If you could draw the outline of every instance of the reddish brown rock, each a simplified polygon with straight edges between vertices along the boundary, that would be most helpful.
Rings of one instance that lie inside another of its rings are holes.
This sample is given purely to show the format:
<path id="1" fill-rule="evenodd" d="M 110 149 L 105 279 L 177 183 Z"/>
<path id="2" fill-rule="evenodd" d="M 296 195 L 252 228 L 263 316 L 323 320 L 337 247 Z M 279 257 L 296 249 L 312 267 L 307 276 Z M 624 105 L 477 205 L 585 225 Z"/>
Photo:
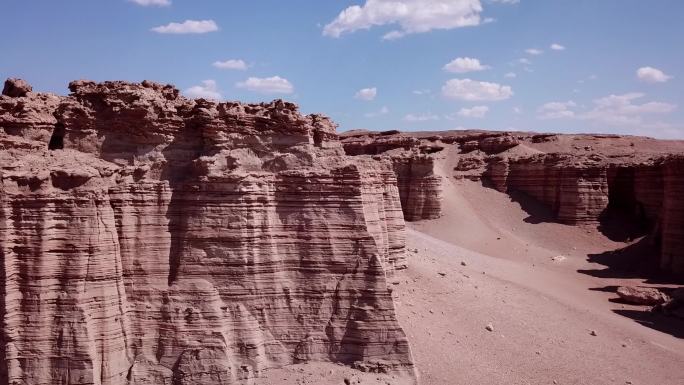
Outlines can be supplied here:
<path id="1" fill-rule="evenodd" d="M 623 286 L 618 288 L 617 291 L 618 296 L 624 301 L 628 303 L 640 305 L 654 305 L 661 304 L 669 300 L 669 297 L 657 289 L 653 288 Z"/>
<path id="2" fill-rule="evenodd" d="M 22 79 L 10 78 L 5 81 L 3 89 L 2 94 L 3 95 L 11 97 L 22 97 L 26 96 L 30 92 L 32 92 L 32 86 Z"/>
<path id="3" fill-rule="evenodd" d="M 442 183 L 441 177 L 435 174 L 434 158 L 424 155 L 414 155 L 409 157 L 399 156 L 392 157 L 393 166 L 397 179 L 397 183 L 401 200 L 401 204 L 405 220 L 409 221 L 413 221 L 433 219 L 437 218 L 441 215 Z"/>
<path id="4" fill-rule="evenodd" d="M 446 147 L 437 136 L 430 141 L 423 141 L 406 134 L 401 134 L 396 131 L 388 131 L 379 133 L 357 132 L 350 132 L 345 134 L 342 141 L 345 152 L 349 155 L 360 157 L 375 155 L 371 158 L 382 162 L 391 161 L 396 176 L 404 219 L 408 221 L 428 220 L 438 218 L 441 214 L 442 187 L 441 178 L 436 172 L 434 159 Z"/>
<path id="5" fill-rule="evenodd" d="M 479 143 L 479 148 L 484 152 L 488 154 L 497 154 L 507 150 L 516 146 L 520 143 L 518 139 L 514 136 L 507 134 L 495 136 L 482 139 Z"/>
<path id="6" fill-rule="evenodd" d="M 345 156 L 333 123 L 321 115 L 301 116 L 294 104 L 281 101 L 261 104 L 219 103 L 183 99 L 175 88 L 149 82 L 141 83 L 74 81 L 70 97 L 29 93 L 25 98 L 0 98 L 0 254 L 3 260 L 0 312 L 4 336 L 0 348 L 0 383 L 58 384 L 228 384 L 257 375 L 261 370 L 297 362 L 318 361 L 383 363 L 383 370 L 412 375 L 413 365 L 407 339 L 397 322 L 386 276 L 406 265 L 403 218 L 396 173 L 392 161 Z"/>

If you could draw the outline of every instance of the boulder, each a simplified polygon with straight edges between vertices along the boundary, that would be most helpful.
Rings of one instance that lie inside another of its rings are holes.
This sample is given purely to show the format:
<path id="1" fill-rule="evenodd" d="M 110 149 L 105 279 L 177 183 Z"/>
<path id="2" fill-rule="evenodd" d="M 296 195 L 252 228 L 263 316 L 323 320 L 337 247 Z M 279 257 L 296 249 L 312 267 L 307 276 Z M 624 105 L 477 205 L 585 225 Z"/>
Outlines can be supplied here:
<path id="1" fill-rule="evenodd" d="M 627 303 L 639 305 L 656 305 L 664 303 L 670 298 L 656 288 L 634 287 L 624 286 L 618 288 L 617 293 L 620 298 Z"/>
<path id="2" fill-rule="evenodd" d="M 32 86 L 22 79 L 14 78 L 9 78 L 5 81 L 2 95 L 13 97 L 22 97 L 26 96 L 30 92 L 32 92 Z"/>

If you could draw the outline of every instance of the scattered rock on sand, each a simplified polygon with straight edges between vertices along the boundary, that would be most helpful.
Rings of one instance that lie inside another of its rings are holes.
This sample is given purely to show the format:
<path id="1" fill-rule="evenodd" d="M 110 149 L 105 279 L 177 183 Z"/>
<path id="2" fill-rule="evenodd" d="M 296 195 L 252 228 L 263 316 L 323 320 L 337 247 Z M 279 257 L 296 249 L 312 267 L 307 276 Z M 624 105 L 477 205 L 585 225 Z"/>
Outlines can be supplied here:
<path id="1" fill-rule="evenodd" d="M 669 300 L 669 297 L 657 289 L 653 288 L 624 286 L 618 288 L 617 291 L 618 296 L 624 301 L 632 304 L 643 305 L 656 305 L 661 304 Z"/>
<path id="2" fill-rule="evenodd" d="M 557 262 L 563 262 L 566 258 L 566 257 L 562 255 L 557 255 L 559 256 L 551 257 L 552 261 Z"/>
<path id="3" fill-rule="evenodd" d="M 461 264 L 463 266 L 467 266 L 467 263 L 464 261 L 462 261 Z"/>
<path id="4" fill-rule="evenodd" d="M 492 324 L 490 323 L 485 327 L 487 331 L 493 332 L 494 330 L 494 328 Z"/>
<path id="5" fill-rule="evenodd" d="M 597 332 L 595 330 L 591 330 L 590 333 L 591 336 L 597 336 Z"/>

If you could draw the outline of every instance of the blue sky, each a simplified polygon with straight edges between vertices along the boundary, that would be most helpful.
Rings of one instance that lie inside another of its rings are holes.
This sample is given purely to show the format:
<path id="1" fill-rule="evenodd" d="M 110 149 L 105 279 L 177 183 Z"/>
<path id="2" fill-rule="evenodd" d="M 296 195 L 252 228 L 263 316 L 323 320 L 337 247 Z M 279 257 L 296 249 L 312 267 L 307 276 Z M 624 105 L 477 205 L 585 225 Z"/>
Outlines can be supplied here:
<path id="1" fill-rule="evenodd" d="M 228 0 L 68 0 L 22 1 L 0 0 L 5 37 L 0 40 L 0 76 L 26 78 L 37 90 L 66 94 L 68 81 L 77 79 L 141 81 L 145 79 L 174 84 L 187 95 L 254 102 L 283 98 L 297 102 L 305 113 L 320 112 L 332 117 L 343 130 L 362 128 L 378 130 L 439 130 L 465 128 L 567 132 L 600 132 L 633 134 L 684 139 L 684 0 L 353 0 L 349 1 L 279 0 L 248 1 Z"/>

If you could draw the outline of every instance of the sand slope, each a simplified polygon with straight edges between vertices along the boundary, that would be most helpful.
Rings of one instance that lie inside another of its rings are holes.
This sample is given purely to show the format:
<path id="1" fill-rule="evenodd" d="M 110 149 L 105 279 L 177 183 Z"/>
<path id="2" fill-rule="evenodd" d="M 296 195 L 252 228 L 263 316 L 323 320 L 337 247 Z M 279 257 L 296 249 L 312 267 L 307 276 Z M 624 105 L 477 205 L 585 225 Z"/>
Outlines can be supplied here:
<path id="1" fill-rule="evenodd" d="M 610 302 L 610 286 L 626 284 L 645 284 L 644 280 L 620 278 L 608 279 L 579 273 L 578 270 L 599 270 L 605 267 L 587 261 L 587 255 L 621 247 L 626 245 L 610 241 L 594 229 L 573 227 L 554 223 L 536 223 L 524 209 L 506 195 L 483 187 L 477 182 L 447 180 L 445 188 L 445 215 L 440 219 L 412 224 L 408 232 L 408 248 L 419 250 L 410 259 L 410 269 L 396 277 L 397 312 L 401 323 L 408 333 L 423 384 L 554 384 L 675 384 L 684 384 L 684 341 L 678 330 L 684 330 L 684 323 L 671 319 L 665 320 L 667 333 L 644 326 L 620 314 L 640 314 L 646 308 Z M 659 324 L 664 320 L 654 315 L 650 321 Z M 566 257 L 561 261 L 552 260 L 559 255 Z M 485 330 L 488 324 L 493 326 L 493 331 Z"/>

